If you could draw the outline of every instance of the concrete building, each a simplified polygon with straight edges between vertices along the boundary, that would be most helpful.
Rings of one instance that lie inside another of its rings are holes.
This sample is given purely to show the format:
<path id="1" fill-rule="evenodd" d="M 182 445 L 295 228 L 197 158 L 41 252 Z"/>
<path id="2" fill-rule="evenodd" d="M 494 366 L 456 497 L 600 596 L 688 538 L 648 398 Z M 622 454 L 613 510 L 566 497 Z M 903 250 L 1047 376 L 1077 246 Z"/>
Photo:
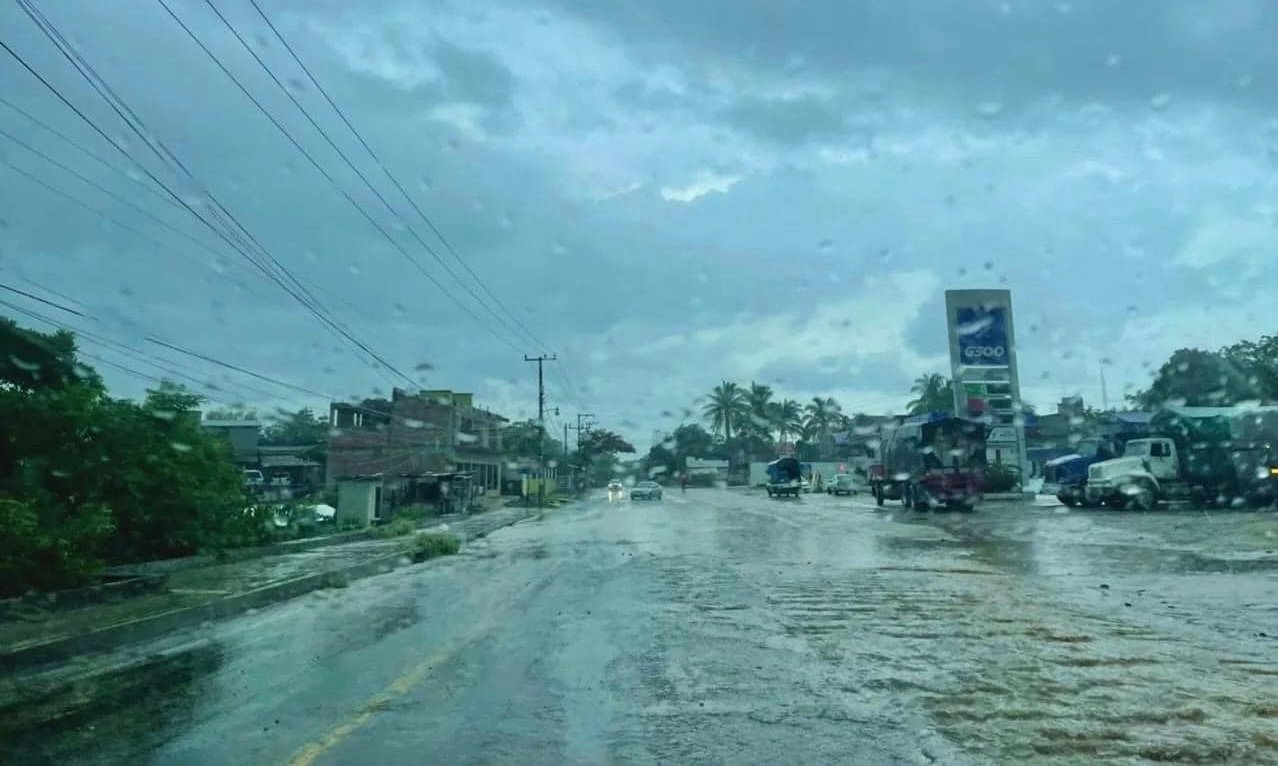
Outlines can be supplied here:
<path id="1" fill-rule="evenodd" d="M 439 389 L 412 393 L 395 388 L 390 400 L 365 400 L 363 404 L 332 403 L 330 407 L 330 435 L 327 452 L 326 481 L 330 487 L 345 478 L 361 476 L 411 476 L 455 472 L 470 474 L 475 485 L 494 491 L 500 487 L 502 478 L 501 430 L 506 418 L 474 405 L 472 394 Z"/>
<path id="2" fill-rule="evenodd" d="M 263 422 L 255 420 L 204 420 L 199 424 L 205 432 L 224 438 L 230 445 L 235 462 L 242 468 L 257 468 L 259 463 L 259 444 Z"/>

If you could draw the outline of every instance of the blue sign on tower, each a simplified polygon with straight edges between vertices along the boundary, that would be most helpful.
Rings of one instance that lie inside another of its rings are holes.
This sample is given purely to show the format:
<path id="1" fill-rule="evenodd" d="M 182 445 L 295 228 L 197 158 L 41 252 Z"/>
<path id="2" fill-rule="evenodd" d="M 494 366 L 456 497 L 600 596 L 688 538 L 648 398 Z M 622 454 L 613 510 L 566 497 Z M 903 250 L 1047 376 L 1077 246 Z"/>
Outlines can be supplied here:
<path id="1" fill-rule="evenodd" d="M 1010 359 L 1007 338 L 1005 311 L 1003 307 L 957 307 L 955 329 L 958 337 L 959 363 L 965 366 L 1010 366 Z"/>

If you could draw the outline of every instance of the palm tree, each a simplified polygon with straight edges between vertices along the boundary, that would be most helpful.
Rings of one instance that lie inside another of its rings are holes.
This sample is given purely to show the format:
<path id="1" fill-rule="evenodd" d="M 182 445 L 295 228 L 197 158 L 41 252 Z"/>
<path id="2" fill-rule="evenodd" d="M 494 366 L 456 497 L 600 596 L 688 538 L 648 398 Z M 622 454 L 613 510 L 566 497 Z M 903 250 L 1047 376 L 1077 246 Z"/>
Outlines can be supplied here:
<path id="1" fill-rule="evenodd" d="M 732 438 L 733 428 L 738 426 L 747 408 L 745 394 L 736 383 L 724 381 L 713 389 L 703 410 L 703 414 L 710 423 L 714 431 L 722 433 L 727 441 Z"/>
<path id="2" fill-rule="evenodd" d="M 907 408 L 910 414 L 923 414 L 931 412 L 952 412 L 954 398 L 953 394 L 952 381 L 944 376 L 936 373 L 928 373 L 917 378 L 910 391 L 916 397 L 907 404 Z"/>
<path id="3" fill-rule="evenodd" d="M 787 435 L 798 435 L 801 431 L 803 426 L 802 419 L 802 409 L 798 402 L 792 399 L 788 399 L 773 404 L 771 412 L 773 425 L 777 431 L 779 441 L 786 441 Z"/>
<path id="4" fill-rule="evenodd" d="M 773 390 L 770 386 L 756 382 L 751 382 L 749 390 L 744 393 L 747 407 L 745 423 L 738 430 L 756 437 L 766 442 L 771 439 L 771 411 Z"/>
<path id="5" fill-rule="evenodd" d="M 831 397 L 822 398 L 818 396 L 813 398 L 803 409 L 804 415 L 803 429 L 805 438 L 822 437 L 832 431 L 842 418 L 841 408 L 835 399 Z"/>

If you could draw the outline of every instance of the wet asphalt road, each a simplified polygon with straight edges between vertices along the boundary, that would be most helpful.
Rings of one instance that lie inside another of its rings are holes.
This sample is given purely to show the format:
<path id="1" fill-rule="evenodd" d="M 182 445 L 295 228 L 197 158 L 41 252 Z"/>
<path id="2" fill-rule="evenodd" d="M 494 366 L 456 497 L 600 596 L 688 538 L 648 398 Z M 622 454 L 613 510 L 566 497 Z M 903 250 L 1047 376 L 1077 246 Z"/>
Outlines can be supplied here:
<path id="1" fill-rule="evenodd" d="M 990 504 L 973 514 L 915 513 L 847 497 L 779 500 L 732 490 L 675 491 L 654 504 L 594 499 L 497 532 L 455 556 L 318 593 L 167 641 L 168 657 L 141 694 L 128 693 L 96 711 L 33 733 L 6 762 L 209 764 L 476 763 L 876 763 L 1099 762 L 1278 763 L 1278 515 L 1272 513 L 1177 511 L 1138 514 Z"/>

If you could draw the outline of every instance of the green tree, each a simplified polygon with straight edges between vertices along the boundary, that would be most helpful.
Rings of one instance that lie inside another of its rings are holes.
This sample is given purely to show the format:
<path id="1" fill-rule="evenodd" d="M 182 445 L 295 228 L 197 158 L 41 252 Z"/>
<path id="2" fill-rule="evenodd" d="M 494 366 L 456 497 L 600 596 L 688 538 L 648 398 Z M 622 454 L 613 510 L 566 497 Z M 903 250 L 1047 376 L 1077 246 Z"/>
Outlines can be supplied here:
<path id="1" fill-rule="evenodd" d="M 828 434 L 840 427 L 842 420 L 841 407 L 833 397 L 813 397 L 810 402 L 803 407 L 803 431 L 805 439 L 828 438 Z"/>
<path id="2" fill-rule="evenodd" d="M 773 404 L 771 414 L 773 426 L 777 432 L 779 441 L 788 441 L 787 437 L 800 435 L 803 428 L 803 409 L 797 401 L 792 399 L 787 399 Z"/>
<path id="3" fill-rule="evenodd" d="M 79 365 L 76 360 L 74 336 L 71 332 L 61 331 L 49 334 L 22 328 L 10 319 L 0 317 L 0 381 L 28 392 L 46 388 L 59 389 L 80 381 L 100 384 L 95 372 Z"/>
<path id="4" fill-rule="evenodd" d="M 1221 351 L 1222 356 L 1244 374 L 1259 396 L 1268 401 L 1278 400 L 1278 335 L 1266 335 L 1255 341 L 1242 341 L 1228 346 Z"/>
<path id="5" fill-rule="evenodd" d="M 502 429 L 502 449 L 504 454 L 512 459 L 536 460 L 541 453 L 543 443 L 547 460 L 551 460 L 563 455 L 564 444 L 543 432 L 537 420 L 529 420 L 510 423 Z"/>
<path id="6" fill-rule="evenodd" d="M 945 376 L 935 373 L 928 373 L 917 378 L 911 388 L 911 393 L 915 396 L 907 405 L 908 414 L 925 414 L 931 412 L 952 412 L 954 404 L 952 381 Z"/>
<path id="7" fill-rule="evenodd" d="M 712 434 L 699 424 L 680 424 L 667 438 L 651 446 L 643 461 L 644 469 L 651 474 L 652 469 L 660 467 L 660 473 L 670 476 L 677 476 L 685 470 L 687 457 L 728 459 L 729 453 L 724 444 L 717 444 Z"/>
<path id="8" fill-rule="evenodd" d="M 756 382 L 751 382 L 749 389 L 745 392 L 746 416 L 738 429 L 739 433 L 765 442 L 770 442 L 772 437 L 773 424 L 771 419 L 773 390 L 770 386 Z"/>
<path id="9" fill-rule="evenodd" d="M 716 432 L 722 433 L 727 440 L 732 440 L 733 430 L 739 425 L 748 412 L 746 396 L 737 384 L 729 381 L 724 381 L 712 390 L 708 401 L 702 413 Z"/>
<path id="10" fill-rule="evenodd" d="M 688 457 L 709 458 L 720 457 L 722 452 L 719 446 L 715 444 L 713 436 L 700 425 L 694 424 L 682 424 L 673 431 L 674 451 L 680 459 Z"/>
<path id="11" fill-rule="evenodd" d="M 576 460 L 578 465 L 585 469 L 593 484 L 612 479 L 617 461 L 617 453 L 635 453 L 634 446 L 614 432 L 604 429 L 592 429 L 583 436 Z"/>
<path id="12" fill-rule="evenodd" d="M 328 418 L 316 415 L 310 408 L 306 407 L 293 412 L 281 412 L 278 418 L 266 427 L 261 443 L 268 445 L 315 445 L 325 442 L 328 438 L 330 427 Z"/>
<path id="13" fill-rule="evenodd" d="M 1160 368 L 1148 388 L 1130 397 L 1138 405 L 1149 410 L 1169 405 L 1208 406 L 1225 406 L 1252 399 L 1260 398 L 1261 392 L 1256 380 L 1236 359 L 1248 352 L 1241 349 L 1235 352 L 1236 358 L 1231 358 L 1229 354 L 1195 349 L 1179 349 Z"/>
<path id="14" fill-rule="evenodd" d="M 606 429 L 590 429 L 582 439 L 580 452 L 587 455 L 593 455 L 625 453 L 634 453 L 636 448 L 616 433 Z"/>
<path id="15" fill-rule="evenodd" d="M 108 397 L 96 373 L 75 363 L 74 340 L 33 334 L 35 345 L 59 344 L 59 364 L 75 369 L 74 377 L 43 374 L 37 379 L 27 377 L 27 365 L 17 365 L 18 380 L 7 380 L 0 393 L 0 525 L 0 592 L 10 595 L 32 588 L 63 588 L 86 582 L 105 564 L 184 555 L 200 550 L 259 542 L 267 529 L 244 514 L 245 500 L 241 479 L 222 443 L 200 431 L 197 410 L 200 398 L 168 382 L 150 392 L 142 405 Z"/>

